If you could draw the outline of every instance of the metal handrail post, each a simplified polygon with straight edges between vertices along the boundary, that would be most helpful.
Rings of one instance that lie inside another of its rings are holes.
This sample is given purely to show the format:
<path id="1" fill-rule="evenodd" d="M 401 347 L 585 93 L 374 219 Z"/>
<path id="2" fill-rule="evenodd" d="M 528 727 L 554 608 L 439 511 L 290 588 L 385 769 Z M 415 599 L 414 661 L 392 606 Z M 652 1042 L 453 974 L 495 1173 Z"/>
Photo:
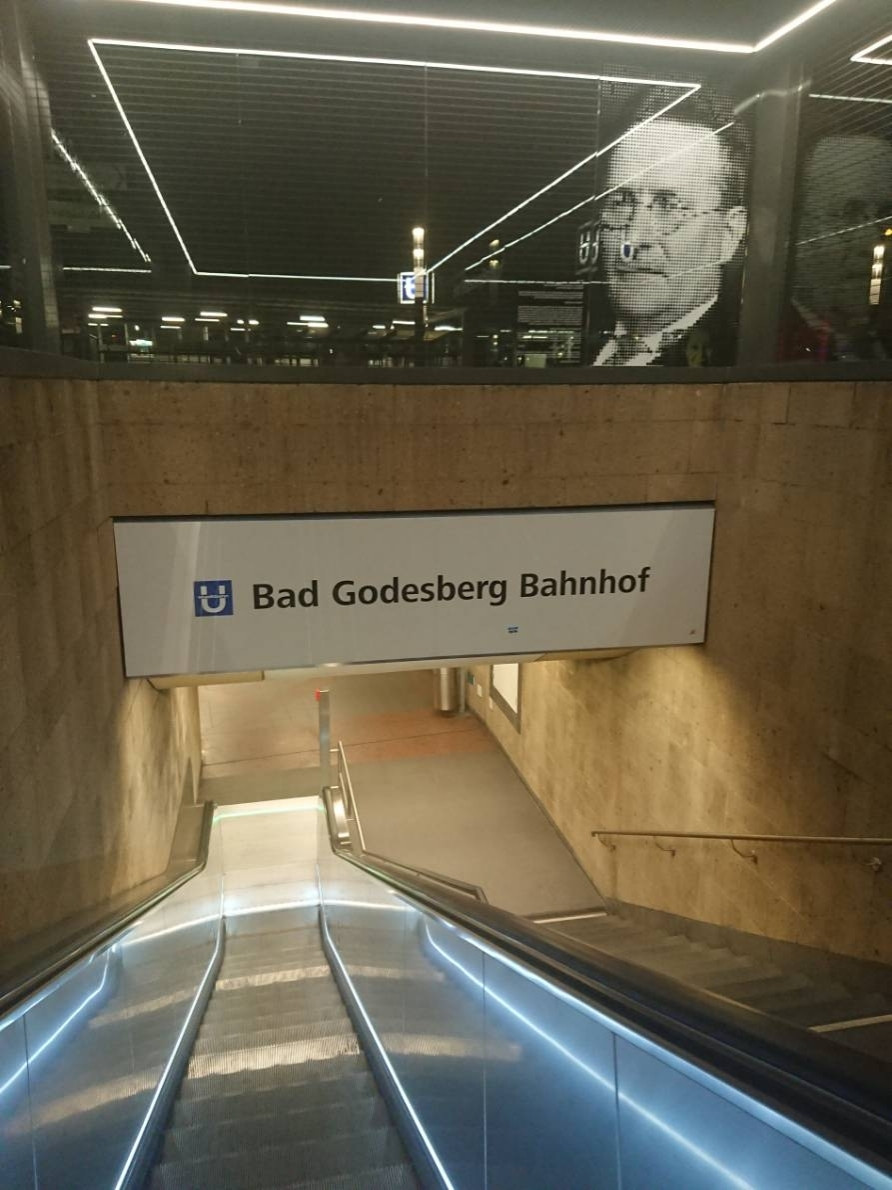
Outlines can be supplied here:
<path id="1" fill-rule="evenodd" d="M 330 707 L 330 690 L 326 689 L 317 689 L 316 694 L 318 705 L 319 727 L 319 748 L 321 787 L 326 788 L 331 786 L 331 734 Z"/>

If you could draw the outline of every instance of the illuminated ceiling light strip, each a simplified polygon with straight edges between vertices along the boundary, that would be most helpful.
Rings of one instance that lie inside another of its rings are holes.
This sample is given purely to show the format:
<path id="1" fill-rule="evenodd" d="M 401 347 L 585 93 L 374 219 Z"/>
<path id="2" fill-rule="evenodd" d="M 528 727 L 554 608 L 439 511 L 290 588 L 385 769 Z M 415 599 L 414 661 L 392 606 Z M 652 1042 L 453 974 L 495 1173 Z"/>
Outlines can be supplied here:
<path id="1" fill-rule="evenodd" d="M 586 156 L 552 181 L 525 199 L 451 251 L 430 267 L 428 271 L 432 273 L 444 263 L 480 238 L 494 229 L 543 195 L 557 186 L 586 165 L 599 158 L 635 132 L 663 116 L 678 104 L 684 101 L 700 89 L 700 84 L 689 83 L 685 84 L 669 84 L 686 88 L 683 93 L 650 116 L 625 132 L 606 145 Z M 654 82 L 648 85 L 658 86 L 667 84 Z"/>
<path id="2" fill-rule="evenodd" d="M 375 277 L 336 275 L 271 274 L 265 273 L 243 273 L 194 270 L 196 276 L 247 280 L 254 279 L 333 281 L 366 282 L 394 285 L 395 277 Z"/>
<path id="3" fill-rule="evenodd" d="M 887 99 L 871 97 L 862 97 L 848 96 L 814 93 L 809 93 L 808 98 L 813 99 L 830 100 L 874 104 L 879 104 L 892 105 L 892 99 Z"/>
<path id="4" fill-rule="evenodd" d="M 537 234 L 589 204 L 597 201 L 616 190 L 641 177 L 669 161 L 686 153 L 698 145 L 733 126 L 736 121 L 730 121 L 718 129 L 710 131 L 692 143 L 661 158 L 653 164 L 622 180 L 614 186 L 599 193 L 591 195 L 563 211 L 532 230 L 518 237 L 488 254 L 466 267 L 467 272 Z M 622 138 L 618 138 L 609 148 L 615 146 Z"/>
<path id="5" fill-rule="evenodd" d="M 358 64 L 402 66 L 406 67 L 567 79 L 578 81 L 601 81 L 677 88 L 684 93 L 644 123 L 656 118 L 698 90 L 700 85 L 672 80 L 646 79 L 632 76 L 553 71 L 487 66 L 472 64 L 407 59 L 366 57 L 351 55 L 335 55 L 275 50 L 265 50 L 127 39 L 93 38 L 89 43 L 95 58 L 99 61 L 96 45 L 175 51 L 176 52 L 233 55 L 248 54 L 252 56 L 317 61 L 331 61 Z M 191 269 L 196 276 L 227 277 L 244 280 L 251 279 L 332 281 L 360 281 L 392 285 L 393 278 L 283 274 L 237 273 L 197 270 L 187 251 L 183 240 L 138 143 L 108 76 L 100 62 L 103 75 L 169 220 L 174 229 Z M 476 235 L 462 247 L 467 246 L 496 225 L 561 182 L 593 159 L 588 156 L 492 225 Z M 459 247 L 431 267 L 431 272 L 463 248 Z M 613 146 L 606 146 L 601 153 Z"/>
<path id="6" fill-rule="evenodd" d="M 137 39 L 103 38 L 92 38 L 92 44 L 117 47 L 166 50 L 188 53 L 210 53 L 233 56 L 246 55 L 261 57 L 371 65 L 402 66 L 410 68 L 565 79 L 579 81 L 600 81 L 670 87 L 681 89 L 700 86 L 688 82 L 612 74 L 562 71 L 464 63 L 436 60 L 381 57 L 263 49 L 247 47 L 217 46 L 204 44 L 162 42 Z"/>
<path id="7" fill-rule="evenodd" d="M 192 272 L 196 273 L 195 265 L 148 162 L 109 75 L 94 44 L 94 39 L 88 39 L 88 46 L 142 164 Z"/>
<path id="8" fill-rule="evenodd" d="M 753 53 L 756 47 L 743 43 L 632 34 L 566 27 L 463 19 L 276 3 L 265 0 L 255 3 L 244 0 L 130 0 L 136 2 L 219 11 L 236 12 L 408 27 L 513 35 L 542 38 L 694 50 L 739 54 Z M 836 0 L 822 0 L 822 3 L 770 36 L 764 44 L 768 44 Z"/>
<path id="9" fill-rule="evenodd" d="M 758 53 L 779 40 L 834 4 L 837 0 L 818 0 L 818 2 L 812 5 L 797 16 L 788 21 L 759 41 L 751 48 L 751 52 Z"/>
<path id="10" fill-rule="evenodd" d="M 105 966 L 100 984 L 90 993 L 37 1049 L 13 1073 L 0 1087 L 0 1097 L 29 1069 L 30 1064 L 40 1057 L 61 1034 L 86 1008 L 103 991 L 108 975 L 108 957 Z"/>
<path id="11" fill-rule="evenodd" d="M 869 56 L 875 51 L 892 42 L 892 33 L 884 37 L 852 55 L 851 60 L 855 62 L 882 65 L 892 65 L 892 58 L 881 58 Z"/>
<path id="12" fill-rule="evenodd" d="M 122 231 L 133 249 L 140 255 L 145 262 L 150 263 L 151 259 L 138 242 L 104 196 L 96 187 L 82 166 L 66 148 L 55 130 L 51 130 L 52 143 L 72 171 L 83 184 L 99 207 L 111 220 L 117 229 Z"/>
<path id="13" fill-rule="evenodd" d="M 151 275 L 150 269 L 109 266 L 63 266 L 62 271 L 67 272 L 102 273 L 117 273 L 132 274 Z M 10 266 L 0 266 L 1 268 Z"/>

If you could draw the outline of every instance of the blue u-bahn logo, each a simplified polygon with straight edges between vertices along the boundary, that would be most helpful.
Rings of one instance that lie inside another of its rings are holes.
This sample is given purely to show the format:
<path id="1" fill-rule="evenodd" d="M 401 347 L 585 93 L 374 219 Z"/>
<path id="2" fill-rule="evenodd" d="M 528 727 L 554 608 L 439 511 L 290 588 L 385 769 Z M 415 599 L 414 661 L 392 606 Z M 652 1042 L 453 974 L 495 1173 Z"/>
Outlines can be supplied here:
<path id="1" fill-rule="evenodd" d="M 234 611 L 232 580 L 203 580 L 193 583 L 195 613 L 195 617 L 220 616 L 232 616 Z"/>

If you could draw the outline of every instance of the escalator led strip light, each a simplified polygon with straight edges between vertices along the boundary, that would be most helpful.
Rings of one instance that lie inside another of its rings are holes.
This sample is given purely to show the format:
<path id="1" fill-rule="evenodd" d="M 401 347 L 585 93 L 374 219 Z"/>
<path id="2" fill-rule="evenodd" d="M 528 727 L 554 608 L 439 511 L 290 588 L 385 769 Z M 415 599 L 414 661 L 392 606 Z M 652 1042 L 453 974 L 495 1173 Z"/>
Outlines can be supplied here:
<path id="1" fill-rule="evenodd" d="M 222 948 L 223 931 L 220 927 L 217 936 L 217 943 L 205 974 L 194 998 L 173 1048 L 169 1059 L 159 1080 L 141 1125 L 113 1190 L 123 1190 L 128 1178 L 150 1120 L 174 1064 L 179 1054 L 180 1047 L 191 1023 L 209 980 L 215 972 L 216 961 Z"/>
<path id="2" fill-rule="evenodd" d="M 719 1097 L 850 1175 L 854 1179 L 879 1190 L 888 1190 L 890 1180 L 859 1158 L 841 1149 L 774 1108 L 704 1070 L 585 1003 L 578 1001 L 558 987 L 448 922 L 440 921 L 440 925 L 455 933 L 464 941 L 586 1015 L 603 1024 L 612 1033 L 654 1057 Z M 431 946 L 464 972 L 463 967 L 442 950 L 430 935 L 429 921 L 425 918 L 425 931 Z M 650 1113 L 623 1093 L 619 1097 L 645 1117 L 650 1118 Z M 667 1130 L 663 1120 L 658 1125 Z M 676 1135 L 669 1128 L 668 1135 Z M 675 1139 L 685 1140 L 678 1134 Z"/>
<path id="3" fill-rule="evenodd" d="M 29 1055 L 26 1060 L 0 1088 L 0 1095 L 4 1094 L 29 1068 L 61 1034 L 73 1020 L 77 1018 L 84 1010 L 102 991 L 105 985 L 108 973 L 108 957 L 106 962 L 102 978 L 98 987 L 88 995 L 54 1032 L 38 1048 L 33 1055 Z"/>
<path id="4" fill-rule="evenodd" d="M 758 1190 L 753 1184 L 740 1177 L 671 1126 L 618 1089 L 615 1081 L 606 1078 L 582 1061 L 578 1057 L 520 1011 L 506 999 L 486 986 L 485 982 L 470 972 L 459 962 L 443 950 L 430 936 L 428 931 L 428 941 L 437 952 L 483 992 L 485 997 L 493 1000 L 554 1049 L 606 1089 L 616 1093 L 618 1098 L 696 1158 L 718 1173 L 737 1190 Z"/>
<path id="5" fill-rule="evenodd" d="M 456 1190 L 437 1152 L 404 1088 L 373 1024 L 356 990 L 355 986 L 337 949 L 331 936 L 324 911 L 320 915 L 320 924 L 329 943 L 331 955 L 335 960 L 343 978 L 350 988 L 354 1002 L 364 1021 L 393 1082 L 413 1122 L 436 1169 L 443 1181 L 445 1190 Z"/>
<path id="6" fill-rule="evenodd" d="M 737 54 L 757 53 L 778 41 L 833 4 L 837 0 L 819 0 L 754 44 L 704 39 L 678 38 L 645 34 L 635 34 L 569 27 L 476 20 L 352 9 L 328 8 L 314 5 L 292 4 L 266 0 L 132 0 L 138 2 L 219 11 L 321 19 L 338 21 L 543 38 Z"/>

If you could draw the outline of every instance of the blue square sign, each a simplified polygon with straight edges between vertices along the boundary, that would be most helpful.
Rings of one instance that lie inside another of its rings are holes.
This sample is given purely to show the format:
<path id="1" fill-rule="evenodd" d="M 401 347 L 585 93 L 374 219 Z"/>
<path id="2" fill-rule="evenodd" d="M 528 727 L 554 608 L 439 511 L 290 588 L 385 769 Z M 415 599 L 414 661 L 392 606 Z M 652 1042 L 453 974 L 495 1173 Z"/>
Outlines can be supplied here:
<path id="1" fill-rule="evenodd" d="M 233 587 L 231 580 L 203 580 L 193 583 L 195 617 L 232 616 L 234 612 Z"/>

